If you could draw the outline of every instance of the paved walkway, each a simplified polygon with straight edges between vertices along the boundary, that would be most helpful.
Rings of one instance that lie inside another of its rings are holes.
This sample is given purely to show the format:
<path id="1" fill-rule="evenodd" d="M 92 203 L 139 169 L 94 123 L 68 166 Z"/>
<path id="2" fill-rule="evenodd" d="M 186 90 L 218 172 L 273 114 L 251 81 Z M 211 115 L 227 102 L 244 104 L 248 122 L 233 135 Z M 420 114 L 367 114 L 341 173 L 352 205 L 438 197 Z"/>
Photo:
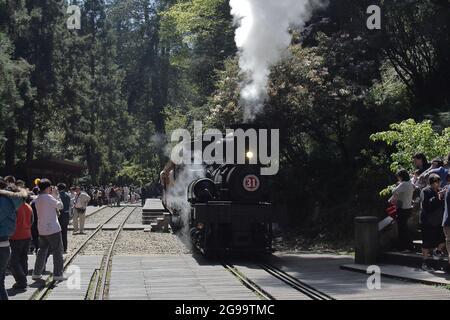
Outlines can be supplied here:
<path id="1" fill-rule="evenodd" d="M 314 254 L 294 255 L 281 255 L 275 255 L 272 259 L 272 263 L 277 265 L 282 270 L 325 293 L 337 299 L 360 300 L 450 300 L 450 290 L 433 286 L 397 280 L 381 277 L 381 290 L 369 290 L 367 287 L 367 282 L 369 275 L 345 270 L 340 270 L 340 266 L 353 263 L 353 257 L 349 256 L 325 255 Z"/>
<path id="2" fill-rule="evenodd" d="M 398 278 L 418 282 L 434 285 L 450 285 L 450 275 L 442 271 L 424 271 L 420 268 L 415 268 L 411 267 L 388 264 L 379 264 L 380 270 L 382 275 L 387 277 Z M 362 272 L 366 272 L 368 265 L 350 264 L 341 266 L 342 269 L 351 271 Z"/>
<path id="3" fill-rule="evenodd" d="M 109 296 L 110 300 L 170 300 L 174 299 L 185 300 L 252 300 L 260 299 L 220 264 L 187 254 L 181 255 L 117 256 L 113 258 Z M 346 265 L 361 270 L 366 266 L 354 266 L 352 257 L 346 256 L 310 254 L 278 254 L 270 257 L 270 263 L 307 284 L 337 299 L 360 300 L 415 300 L 419 299 L 434 300 L 450 300 L 450 291 L 442 287 L 402 281 L 381 276 L 381 290 L 368 290 L 367 285 L 368 275 L 364 273 L 342 270 L 341 266 Z M 85 298 L 88 290 L 88 285 L 94 272 L 100 265 L 102 256 L 78 256 L 72 264 L 80 268 L 80 287 L 76 286 L 76 280 L 58 283 L 47 299 L 66 300 L 77 300 Z M 270 293 L 277 299 L 292 299 L 301 300 L 305 298 L 302 294 L 285 285 L 259 268 L 255 264 L 229 261 L 254 282 Z M 405 269 L 406 267 L 380 265 L 385 274 L 396 274 L 400 273 L 418 278 L 426 276 L 422 271 Z M 11 300 L 27 300 L 40 284 L 31 280 L 29 275 L 29 288 L 25 292 L 8 289 Z M 10 289 L 15 280 L 9 274 L 6 278 L 6 287 Z M 29 269 L 33 269 L 35 256 L 29 255 Z M 47 264 L 47 271 L 52 271 L 52 256 Z"/>
<path id="4" fill-rule="evenodd" d="M 233 266 L 243 273 L 246 277 L 265 291 L 269 293 L 277 300 L 312 300 L 308 297 L 297 290 L 287 285 L 282 281 L 270 275 L 265 271 L 256 265 L 252 264 L 244 263 L 233 263 Z"/>
<path id="5" fill-rule="evenodd" d="M 77 256 L 67 271 L 67 276 L 72 276 L 70 280 L 58 283 L 53 289 L 47 298 L 47 300 L 84 300 L 88 294 L 89 285 L 96 269 L 100 268 L 102 256 Z"/>
<path id="6" fill-rule="evenodd" d="M 211 299 L 240 300 L 253 300 L 259 298 L 245 287 L 229 272 L 221 265 L 208 263 L 202 259 L 196 260 L 190 255 L 156 255 L 138 257 L 114 256 L 111 275 L 111 284 L 109 294 L 111 300 L 183 300 L 207 300 Z"/>
<path id="7" fill-rule="evenodd" d="M 48 298 L 50 300 L 83 300 L 85 297 L 87 292 L 88 286 L 95 269 L 99 268 L 102 258 L 101 256 L 77 256 L 71 266 L 72 269 L 67 270 L 67 276 L 77 273 L 81 276 L 79 278 L 74 277 L 69 281 L 59 282 L 51 292 Z M 15 281 L 12 275 L 8 275 L 5 282 L 8 292 L 10 300 L 28 300 L 37 289 L 42 286 L 43 281 L 33 281 L 30 274 L 27 278 L 29 286 L 26 291 L 20 291 L 12 289 L 11 288 Z M 53 263 L 52 256 L 50 256 L 47 263 L 46 272 L 43 277 L 44 281 L 53 270 Z M 29 267 L 30 271 L 34 268 L 35 256 L 33 255 L 29 255 Z"/>

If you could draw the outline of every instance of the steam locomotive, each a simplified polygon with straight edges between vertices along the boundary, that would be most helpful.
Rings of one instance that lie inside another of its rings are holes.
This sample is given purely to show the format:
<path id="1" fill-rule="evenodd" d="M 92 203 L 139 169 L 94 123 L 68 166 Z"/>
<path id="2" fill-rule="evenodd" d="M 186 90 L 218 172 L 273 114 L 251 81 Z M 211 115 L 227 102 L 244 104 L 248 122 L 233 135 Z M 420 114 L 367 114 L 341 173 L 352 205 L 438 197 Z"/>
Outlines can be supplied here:
<path id="1" fill-rule="evenodd" d="M 252 150 L 247 140 L 245 146 L 245 163 L 241 164 L 231 163 L 203 163 L 199 165 L 192 164 L 175 165 L 171 160 L 161 173 L 161 183 L 163 187 L 163 203 L 167 210 L 175 216 L 179 216 L 184 227 L 189 229 L 190 240 L 195 248 L 205 255 L 209 255 L 233 252 L 267 253 L 272 251 L 272 224 L 274 220 L 273 206 L 269 201 L 269 178 L 261 174 L 262 163 L 252 157 L 257 157 L 257 150 Z M 225 145 L 232 143 L 236 158 L 241 150 L 237 150 L 236 137 L 234 133 L 224 136 L 214 143 Z M 191 141 L 191 146 L 195 145 L 195 141 Z M 222 157 L 226 158 L 226 152 Z"/>

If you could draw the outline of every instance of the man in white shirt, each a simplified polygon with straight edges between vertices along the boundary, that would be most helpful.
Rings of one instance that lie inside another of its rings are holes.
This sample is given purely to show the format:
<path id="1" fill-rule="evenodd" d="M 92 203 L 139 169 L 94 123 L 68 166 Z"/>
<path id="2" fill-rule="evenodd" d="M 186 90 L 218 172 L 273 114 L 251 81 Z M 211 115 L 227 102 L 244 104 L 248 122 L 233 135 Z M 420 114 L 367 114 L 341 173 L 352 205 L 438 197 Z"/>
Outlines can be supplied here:
<path id="1" fill-rule="evenodd" d="M 40 193 L 38 197 L 35 201 L 35 205 L 38 218 L 39 244 L 40 242 L 39 250 L 37 255 L 34 269 L 32 279 L 37 280 L 41 278 L 47 259 L 49 248 L 53 255 L 53 261 L 54 265 L 53 274 L 53 279 L 57 281 L 62 281 L 68 279 L 63 276 L 63 246 L 61 232 L 61 227 L 58 220 L 59 210 L 63 209 L 63 204 L 60 200 L 58 191 L 56 187 L 52 187 L 51 181 L 47 179 L 41 179 L 39 185 Z"/>
<path id="2" fill-rule="evenodd" d="M 129 201 L 130 199 L 129 200 L 130 192 L 130 188 L 127 186 L 126 185 L 123 189 L 124 197 L 124 201 L 125 203 Z"/>
<path id="3" fill-rule="evenodd" d="M 74 213 L 72 222 L 73 226 L 73 234 L 75 235 L 78 231 L 79 228 L 79 234 L 84 234 L 84 226 L 85 222 L 86 210 L 88 204 L 91 199 L 91 197 L 78 186 L 77 185 L 75 192 L 76 192 L 76 196 L 74 202 Z M 78 229 L 78 225 L 79 223 L 79 227 Z"/>
<path id="4" fill-rule="evenodd" d="M 397 206 L 397 212 L 398 220 L 397 218 L 398 234 L 398 248 L 402 251 L 411 251 L 414 249 L 413 244 L 409 230 L 408 225 L 408 221 L 412 215 L 412 203 L 414 191 L 414 186 L 410 179 L 409 173 L 404 169 L 398 171 L 396 175 L 399 183 L 393 191 L 392 196 L 389 200 L 389 202 Z"/>
<path id="5" fill-rule="evenodd" d="M 71 220 L 73 216 L 73 207 L 75 200 L 76 196 L 75 187 L 71 187 L 69 192 L 70 200 L 69 213 Z"/>

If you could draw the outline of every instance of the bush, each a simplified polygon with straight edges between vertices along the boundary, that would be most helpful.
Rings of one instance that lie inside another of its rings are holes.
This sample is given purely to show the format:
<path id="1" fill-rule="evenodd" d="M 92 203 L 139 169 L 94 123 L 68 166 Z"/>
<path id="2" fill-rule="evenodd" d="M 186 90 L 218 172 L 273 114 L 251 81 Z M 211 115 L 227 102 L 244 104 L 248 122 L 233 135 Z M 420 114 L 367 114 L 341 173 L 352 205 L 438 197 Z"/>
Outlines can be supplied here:
<path id="1" fill-rule="evenodd" d="M 411 118 L 400 123 L 395 123 L 390 125 L 390 130 L 374 134 L 370 137 L 372 141 L 381 141 L 397 150 L 390 155 L 392 162 L 390 168 L 394 173 L 401 168 L 413 170 L 414 166 L 411 157 L 416 153 L 423 153 L 430 159 L 438 157 L 442 157 L 450 153 L 450 128 L 446 128 L 440 134 L 433 129 L 433 122 L 429 120 L 417 123 Z"/>

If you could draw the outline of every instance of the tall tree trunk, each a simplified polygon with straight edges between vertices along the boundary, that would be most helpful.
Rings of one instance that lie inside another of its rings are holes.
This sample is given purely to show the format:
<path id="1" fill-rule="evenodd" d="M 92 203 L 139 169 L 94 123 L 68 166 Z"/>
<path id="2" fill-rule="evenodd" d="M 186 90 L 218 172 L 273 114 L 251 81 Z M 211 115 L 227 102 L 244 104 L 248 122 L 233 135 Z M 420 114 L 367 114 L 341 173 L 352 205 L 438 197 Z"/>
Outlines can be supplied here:
<path id="1" fill-rule="evenodd" d="M 27 134 L 26 153 L 26 161 L 27 165 L 33 160 L 34 156 L 34 146 L 33 142 L 34 126 L 34 116 L 32 115 L 28 124 Z"/>
<path id="2" fill-rule="evenodd" d="M 5 131 L 5 136 L 7 140 L 5 146 L 5 168 L 7 173 L 10 174 L 14 174 L 15 162 L 16 143 L 17 133 L 15 129 L 9 129 Z"/>
<path id="3" fill-rule="evenodd" d="M 161 70 L 160 74 L 161 82 L 161 111 L 159 119 L 159 123 L 163 133 L 165 130 L 165 124 L 164 117 L 162 113 L 164 107 L 168 106 L 169 76 L 169 57 L 168 50 L 165 46 L 161 50 L 161 60 L 160 58 Z"/>
<path id="4" fill-rule="evenodd" d="M 98 176 L 98 164 L 96 161 L 95 153 L 93 150 L 92 146 L 86 143 L 85 147 L 86 161 L 87 161 L 88 171 L 91 178 L 91 183 L 96 184 L 97 184 Z"/>

